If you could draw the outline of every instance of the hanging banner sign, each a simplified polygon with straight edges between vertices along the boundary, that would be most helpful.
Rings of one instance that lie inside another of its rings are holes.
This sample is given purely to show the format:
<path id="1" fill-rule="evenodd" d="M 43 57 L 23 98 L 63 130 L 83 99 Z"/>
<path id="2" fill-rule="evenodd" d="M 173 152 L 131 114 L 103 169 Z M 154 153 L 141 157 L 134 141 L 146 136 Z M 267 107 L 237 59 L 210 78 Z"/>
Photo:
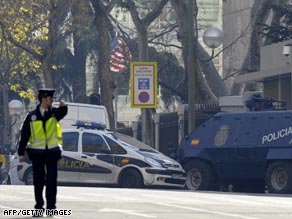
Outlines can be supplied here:
<path id="1" fill-rule="evenodd" d="M 157 108 L 157 62 L 131 62 L 130 64 L 130 68 L 131 102 L 131 107 L 134 108 Z"/>

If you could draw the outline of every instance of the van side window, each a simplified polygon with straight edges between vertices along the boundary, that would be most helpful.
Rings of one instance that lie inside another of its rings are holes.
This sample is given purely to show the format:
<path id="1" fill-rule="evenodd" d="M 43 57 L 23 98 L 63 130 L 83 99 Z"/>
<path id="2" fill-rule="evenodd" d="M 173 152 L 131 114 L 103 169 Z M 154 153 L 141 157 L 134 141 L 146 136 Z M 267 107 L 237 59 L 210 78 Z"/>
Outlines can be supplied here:
<path id="1" fill-rule="evenodd" d="M 82 152 L 87 153 L 100 153 L 104 150 L 108 150 L 108 148 L 105 141 L 104 140 L 100 135 L 89 133 L 83 133 L 82 138 Z"/>
<path id="2" fill-rule="evenodd" d="M 104 137 L 106 140 L 110 148 L 111 148 L 111 152 L 114 154 L 125 154 L 127 153 L 126 150 L 125 150 L 117 143 L 111 139 L 105 136 Z"/>
<path id="3" fill-rule="evenodd" d="M 77 152 L 78 150 L 78 141 L 79 133 L 77 132 L 65 132 L 67 133 L 63 133 L 63 149 L 64 151 L 68 151 Z"/>

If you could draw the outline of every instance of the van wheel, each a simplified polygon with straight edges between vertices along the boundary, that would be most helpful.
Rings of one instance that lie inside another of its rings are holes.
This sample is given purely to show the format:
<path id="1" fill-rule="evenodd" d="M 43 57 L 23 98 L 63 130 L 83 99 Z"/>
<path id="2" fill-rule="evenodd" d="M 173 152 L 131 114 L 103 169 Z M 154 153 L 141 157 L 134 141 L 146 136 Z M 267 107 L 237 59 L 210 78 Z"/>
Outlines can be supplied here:
<path id="1" fill-rule="evenodd" d="M 282 161 L 280 162 L 274 162 L 269 165 L 266 171 L 266 183 L 269 193 L 287 194 L 292 192 L 292 162 Z"/>
<path id="2" fill-rule="evenodd" d="M 29 168 L 26 172 L 24 176 L 24 180 L 22 181 L 24 181 L 26 185 L 33 185 L 33 173 L 32 168 Z"/>
<path id="3" fill-rule="evenodd" d="M 128 169 L 123 172 L 120 179 L 120 186 L 123 188 L 139 188 L 143 187 L 143 178 L 138 170 L 134 169 Z"/>
<path id="4" fill-rule="evenodd" d="M 194 160 L 192 161 L 187 163 L 184 167 L 187 176 L 186 177 L 186 183 L 185 187 L 190 190 L 214 190 L 216 185 L 216 177 L 214 172 L 211 166 L 206 162 L 198 160 Z"/>

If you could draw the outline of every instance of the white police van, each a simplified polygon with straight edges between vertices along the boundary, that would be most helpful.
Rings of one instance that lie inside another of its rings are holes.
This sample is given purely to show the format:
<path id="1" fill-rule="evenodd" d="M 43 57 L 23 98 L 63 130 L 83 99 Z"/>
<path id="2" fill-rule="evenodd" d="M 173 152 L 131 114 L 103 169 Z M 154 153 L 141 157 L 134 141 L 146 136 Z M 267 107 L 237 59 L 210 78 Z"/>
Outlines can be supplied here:
<path id="1" fill-rule="evenodd" d="M 106 184 L 116 184 L 121 187 L 130 188 L 137 188 L 145 186 L 161 186 L 184 187 L 185 183 L 185 172 L 179 163 L 145 144 L 129 136 L 118 133 L 114 133 L 105 129 L 105 126 L 97 123 L 87 123 L 79 120 L 76 124 L 77 128 L 63 129 L 63 158 L 59 161 L 58 168 L 58 182 L 65 183 L 83 183 Z M 25 184 L 32 184 L 33 181 L 31 164 L 27 161 L 19 164 L 18 169 L 19 179 L 25 182 Z"/>
<path id="2" fill-rule="evenodd" d="M 60 121 L 61 126 L 62 124 L 62 128 L 71 128 L 74 123 L 78 120 L 82 120 L 91 121 L 103 124 L 105 124 L 106 128 L 110 130 L 110 126 L 108 113 L 106 107 L 102 105 L 87 104 L 81 103 L 69 102 L 65 102 L 68 107 L 68 111 L 66 116 L 61 120 Z M 59 102 L 53 102 L 53 107 L 59 107 Z"/>

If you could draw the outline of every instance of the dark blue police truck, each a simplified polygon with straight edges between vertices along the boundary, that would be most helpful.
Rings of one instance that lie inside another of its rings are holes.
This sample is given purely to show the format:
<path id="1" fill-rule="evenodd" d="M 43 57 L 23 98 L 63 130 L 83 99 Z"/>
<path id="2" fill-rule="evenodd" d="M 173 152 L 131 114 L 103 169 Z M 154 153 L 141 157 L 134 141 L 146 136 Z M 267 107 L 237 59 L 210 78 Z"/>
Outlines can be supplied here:
<path id="1" fill-rule="evenodd" d="M 186 187 L 191 190 L 217 190 L 232 185 L 233 191 L 252 192 L 261 192 L 278 193 L 283 194 L 292 192 L 292 110 L 278 110 L 265 102 L 264 105 L 271 107 L 261 108 L 251 107 L 255 104 L 245 103 L 252 112 L 220 112 L 216 114 L 210 119 L 197 128 L 189 135 L 184 138 L 180 144 L 178 150 L 178 160 L 183 166 L 187 174 Z"/>

